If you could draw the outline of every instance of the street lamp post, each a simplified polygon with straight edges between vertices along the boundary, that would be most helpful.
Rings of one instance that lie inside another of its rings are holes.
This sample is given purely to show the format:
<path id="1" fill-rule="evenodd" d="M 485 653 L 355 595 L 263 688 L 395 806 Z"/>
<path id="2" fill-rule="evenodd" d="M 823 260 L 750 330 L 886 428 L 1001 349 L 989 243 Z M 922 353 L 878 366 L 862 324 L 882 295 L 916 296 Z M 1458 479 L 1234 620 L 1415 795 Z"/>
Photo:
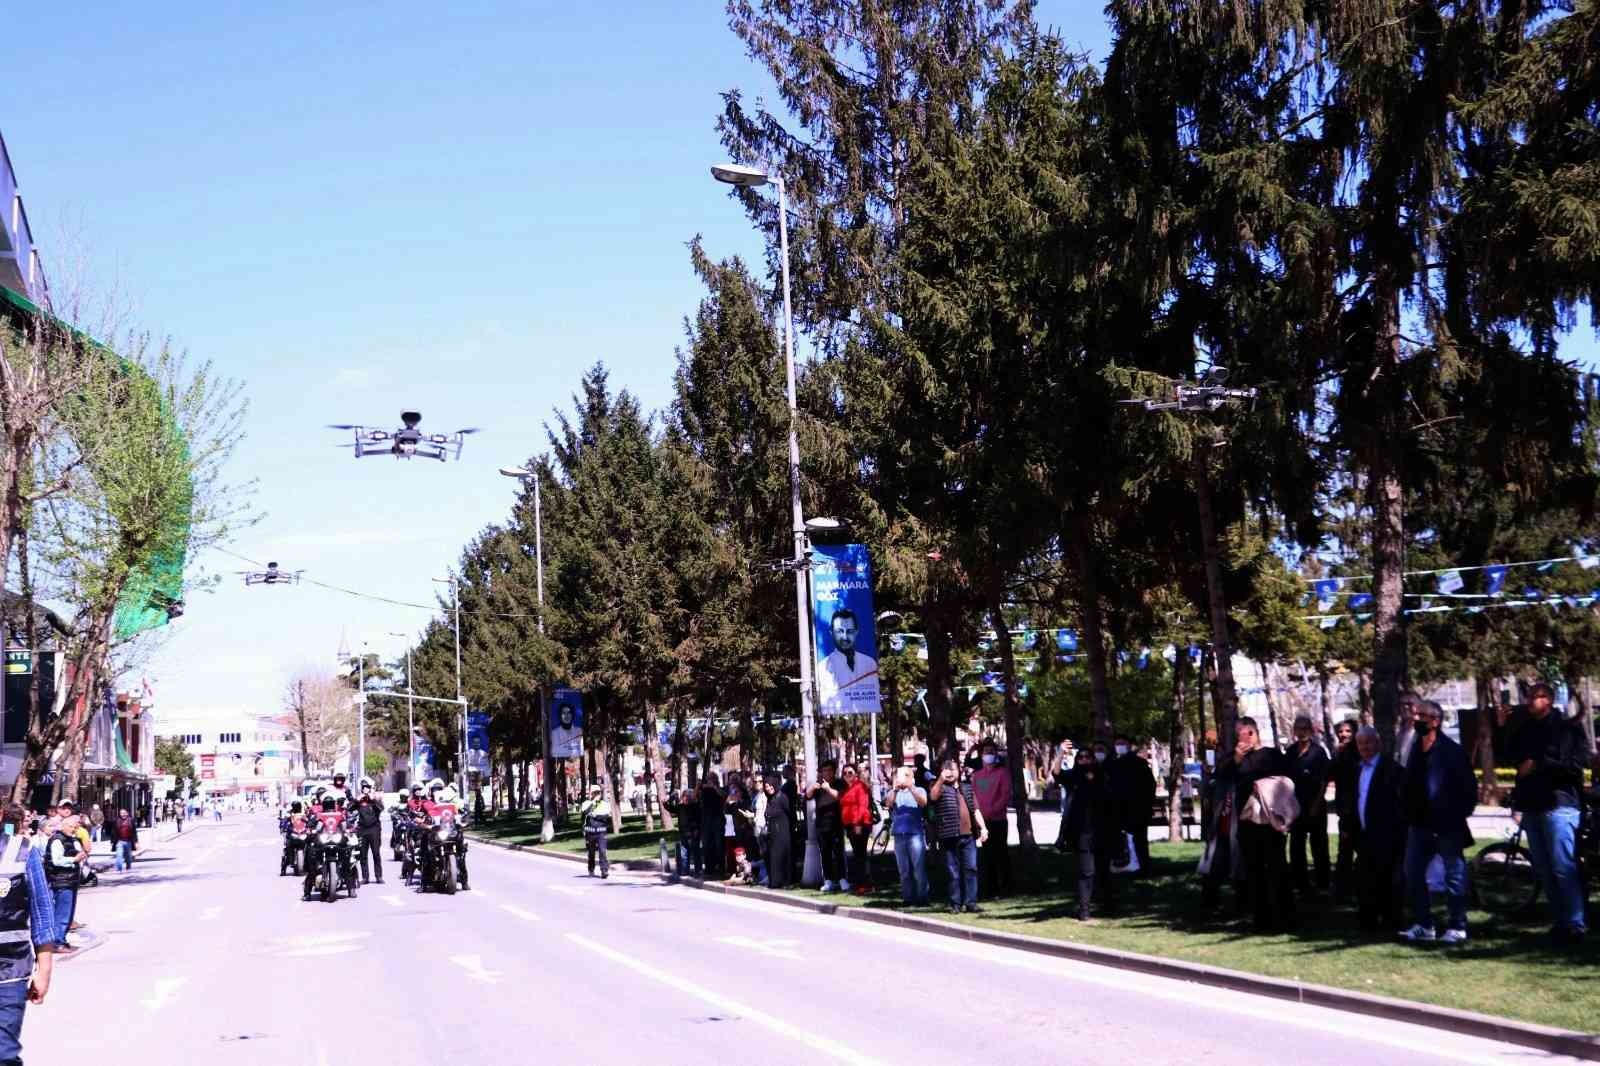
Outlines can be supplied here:
<path id="1" fill-rule="evenodd" d="M 542 749 L 541 796 L 541 840 L 547 844 L 555 838 L 555 824 L 553 816 L 554 792 L 553 781 L 554 761 L 551 749 L 551 733 L 545 684 L 540 684 L 539 689 L 541 727 L 543 736 Z M 539 479 L 536 473 L 522 467 L 501 467 L 500 474 L 532 484 L 535 515 L 537 602 L 538 606 L 537 624 L 540 635 L 544 635 L 544 576 L 542 552 L 542 510 Z"/>
<path id="2" fill-rule="evenodd" d="M 414 705 L 414 685 L 412 669 L 412 649 L 408 642 L 406 652 L 408 723 L 408 755 L 407 778 L 408 786 L 414 782 L 413 777 L 415 770 L 415 728 Z M 390 631 L 389 636 L 409 639 L 407 634 Z"/>
<path id="3" fill-rule="evenodd" d="M 438 583 L 448 583 L 452 589 L 456 693 L 456 699 L 460 713 L 460 735 L 458 749 L 458 779 L 460 783 L 459 794 L 464 803 L 467 791 L 466 758 L 467 707 L 463 695 L 460 640 L 460 608 L 458 579 L 452 575 L 443 579 L 432 579 Z"/>
<path id="4" fill-rule="evenodd" d="M 780 266 L 782 277 L 784 312 L 784 347 L 787 399 L 790 416 L 788 441 L 798 632 L 802 740 L 805 763 L 804 782 L 808 789 L 817 782 L 817 748 L 809 586 L 807 567 L 809 547 L 801 499 L 800 460 L 797 432 L 796 378 L 793 354 L 793 334 L 788 245 L 786 187 L 782 178 L 752 166 L 728 163 L 711 167 L 711 174 L 719 182 L 744 187 L 756 187 L 770 183 L 777 187 L 779 203 Z M 801 883 L 809 887 L 822 883 L 821 853 L 816 837 L 814 802 L 808 800 L 806 807 L 807 835 Z"/>

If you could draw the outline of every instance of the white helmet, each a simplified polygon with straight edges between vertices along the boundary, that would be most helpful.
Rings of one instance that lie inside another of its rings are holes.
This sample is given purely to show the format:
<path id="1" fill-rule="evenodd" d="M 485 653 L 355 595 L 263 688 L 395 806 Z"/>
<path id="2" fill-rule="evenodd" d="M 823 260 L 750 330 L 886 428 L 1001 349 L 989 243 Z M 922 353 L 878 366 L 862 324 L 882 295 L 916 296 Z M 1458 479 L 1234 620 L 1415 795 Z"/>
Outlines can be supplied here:
<path id="1" fill-rule="evenodd" d="M 362 777 L 358 786 L 363 789 L 370 789 L 375 785 L 370 777 Z"/>
<path id="2" fill-rule="evenodd" d="M 441 779 L 436 777 L 428 782 L 427 789 L 430 792 L 434 792 L 446 787 L 446 783 Z"/>
<path id="3" fill-rule="evenodd" d="M 456 802 L 457 796 L 457 792 L 454 786 L 445 786 L 439 793 L 438 798 L 440 802 L 448 804 Z"/>

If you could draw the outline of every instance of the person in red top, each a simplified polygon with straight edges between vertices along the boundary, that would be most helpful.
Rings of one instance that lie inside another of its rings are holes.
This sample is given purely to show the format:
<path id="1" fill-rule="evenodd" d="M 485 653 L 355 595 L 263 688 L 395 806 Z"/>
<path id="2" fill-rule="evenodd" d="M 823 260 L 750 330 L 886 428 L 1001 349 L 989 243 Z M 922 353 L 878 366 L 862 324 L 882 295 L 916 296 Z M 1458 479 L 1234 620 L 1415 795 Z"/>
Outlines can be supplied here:
<path id="1" fill-rule="evenodd" d="M 1010 770 L 1000 762 L 997 747 L 993 741 L 985 741 L 981 748 L 981 768 L 972 774 L 971 782 L 979 808 L 986 824 L 994 828 L 979 852 L 980 893 L 984 899 L 998 898 L 1010 889 L 1008 811 L 1013 797 Z"/>
<path id="2" fill-rule="evenodd" d="M 872 797 L 866 783 L 854 767 L 846 766 L 843 772 L 844 787 L 839 796 L 840 819 L 852 851 L 846 878 L 853 883 L 855 894 L 864 895 L 871 891 L 867 852 L 868 844 L 873 823 Z"/>

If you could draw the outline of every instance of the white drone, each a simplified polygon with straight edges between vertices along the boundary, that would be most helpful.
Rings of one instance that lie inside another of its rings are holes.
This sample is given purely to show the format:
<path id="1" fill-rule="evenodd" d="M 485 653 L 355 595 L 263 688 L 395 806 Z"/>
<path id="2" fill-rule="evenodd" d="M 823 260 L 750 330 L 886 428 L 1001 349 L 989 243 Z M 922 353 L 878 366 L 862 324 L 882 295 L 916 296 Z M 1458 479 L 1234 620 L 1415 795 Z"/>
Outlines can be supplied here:
<path id="1" fill-rule="evenodd" d="M 329 428 L 352 431 L 354 435 L 353 446 L 355 458 L 383 455 L 390 455 L 398 459 L 408 459 L 417 456 L 445 461 L 452 456 L 459 460 L 466 435 L 477 432 L 477 428 L 464 428 L 449 434 L 425 433 L 417 428 L 422 416 L 413 410 L 400 413 L 402 428 L 389 431 L 351 424 L 333 424 Z"/>
<path id="2" fill-rule="evenodd" d="M 1226 386 L 1229 369 L 1215 365 L 1207 370 L 1197 385 L 1178 383 L 1174 386 L 1175 400 L 1158 400 L 1147 398 L 1122 400 L 1118 403 L 1141 406 L 1146 411 L 1172 410 L 1195 413 L 1212 413 L 1229 404 L 1246 403 L 1253 404 L 1258 392 L 1256 387 L 1232 388 Z"/>
<path id="3" fill-rule="evenodd" d="M 264 571 L 239 571 L 244 577 L 246 586 L 256 585 L 297 584 L 303 571 L 282 571 L 276 561 L 269 561 Z"/>

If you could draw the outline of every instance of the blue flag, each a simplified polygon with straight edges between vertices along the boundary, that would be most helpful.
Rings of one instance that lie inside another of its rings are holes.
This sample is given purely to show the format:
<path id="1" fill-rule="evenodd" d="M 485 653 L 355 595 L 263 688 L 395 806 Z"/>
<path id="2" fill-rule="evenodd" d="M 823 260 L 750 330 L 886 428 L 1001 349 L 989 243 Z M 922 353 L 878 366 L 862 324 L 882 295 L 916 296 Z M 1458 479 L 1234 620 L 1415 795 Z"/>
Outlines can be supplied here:
<path id="1" fill-rule="evenodd" d="M 1067 629 L 1057 629 L 1055 636 L 1058 650 L 1064 652 L 1078 651 L 1078 637 L 1074 630 Z"/>
<path id="2" fill-rule="evenodd" d="M 1500 595 L 1504 585 L 1507 573 L 1507 567 L 1503 565 L 1485 567 L 1485 591 L 1490 596 L 1496 596 Z"/>
<path id="3" fill-rule="evenodd" d="M 1460 591 L 1465 586 L 1461 573 L 1457 570 L 1448 570 L 1439 574 L 1437 578 L 1437 590 L 1440 594 L 1449 595 Z"/>
<path id="4" fill-rule="evenodd" d="M 1370 606 L 1373 601 L 1373 595 L 1369 593 L 1359 593 L 1352 595 L 1349 599 L 1349 607 L 1353 610 L 1358 610 Z"/>
<path id="5" fill-rule="evenodd" d="M 1334 579 L 1324 579 L 1316 582 L 1314 587 L 1318 603 L 1319 609 L 1325 610 L 1331 607 L 1337 594 L 1339 582 Z"/>

